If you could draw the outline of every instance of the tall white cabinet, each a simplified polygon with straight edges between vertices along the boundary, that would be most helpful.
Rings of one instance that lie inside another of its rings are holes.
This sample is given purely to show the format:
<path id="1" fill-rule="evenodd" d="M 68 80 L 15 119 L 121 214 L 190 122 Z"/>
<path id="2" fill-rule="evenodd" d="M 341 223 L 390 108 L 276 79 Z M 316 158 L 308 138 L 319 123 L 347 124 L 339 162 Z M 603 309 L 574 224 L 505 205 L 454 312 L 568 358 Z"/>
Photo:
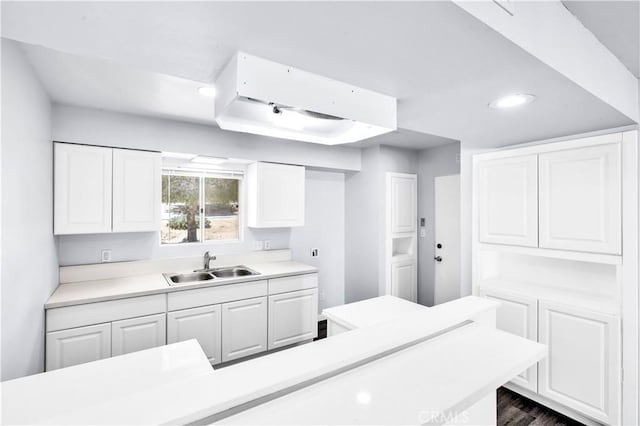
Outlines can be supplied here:
<path id="1" fill-rule="evenodd" d="M 507 387 L 584 423 L 638 424 L 638 141 L 637 130 L 586 138 L 512 148 L 474 156 L 473 191 L 474 200 L 472 256 L 474 293 L 501 302 L 497 315 L 497 328 L 548 345 L 549 355 L 535 366 L 515 378 Z"/>
<path id="2" fill-rule="evenodd" d="M 55 142 L 54 147 L 54 235 L 73 234 L 85 234 L 119 232 L 139 232 L 158 231 L 160 227 L 161 189 L 161 153 L 81 145 Z"/>

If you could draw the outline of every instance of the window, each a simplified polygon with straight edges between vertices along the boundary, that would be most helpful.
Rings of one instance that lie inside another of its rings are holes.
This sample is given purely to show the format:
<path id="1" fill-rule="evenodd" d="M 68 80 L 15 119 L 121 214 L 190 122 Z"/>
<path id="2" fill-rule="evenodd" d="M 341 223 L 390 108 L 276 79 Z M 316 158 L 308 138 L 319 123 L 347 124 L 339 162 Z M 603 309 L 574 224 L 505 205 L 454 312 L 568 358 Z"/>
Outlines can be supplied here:
<path id="1" fill-rule="evenodd" d="M 239 207 L 239 195 L 240 175 L 232 173 L 226 174 L 222 173 L 216 174 L 168 170 L 163 170 L 162 183 L 162 205 L 161 244 L 172 244 L 195 243 L 236 240 L 240 240 Z"/>

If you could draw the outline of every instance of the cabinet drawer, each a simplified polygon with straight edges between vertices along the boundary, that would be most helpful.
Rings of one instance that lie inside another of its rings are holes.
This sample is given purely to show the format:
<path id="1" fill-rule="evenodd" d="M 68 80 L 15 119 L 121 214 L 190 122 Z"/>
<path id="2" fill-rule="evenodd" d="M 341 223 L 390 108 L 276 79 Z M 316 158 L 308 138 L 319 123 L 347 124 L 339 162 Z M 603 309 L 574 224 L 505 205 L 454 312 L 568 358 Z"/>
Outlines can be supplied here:
<path id="1" fill-rule="evenodd" d="M 193 290 L 180 291 L 168 294 L 168 311 L 180 310 L 195 307 L 224 303 L 238 300 L 258 297 L 267 295 L 267 280 L 232 284 Z"/>
<path id="2" fill-rule="evenodd" d="M 269 282 L 269 294 L 276 294 L 319 287 L 318 286 L 318 276 L 317 272 L 312 274 L 299 275 L 280 278 L 270 279 Z"/>
<path id="3" fill-rule="evenodd" d="M 104 302 L 100 302 L 50 309 L 46 310 L 46 332 L 102 323 L 160 313 L 166 312 L 166 294 L 129 298 Z"/>

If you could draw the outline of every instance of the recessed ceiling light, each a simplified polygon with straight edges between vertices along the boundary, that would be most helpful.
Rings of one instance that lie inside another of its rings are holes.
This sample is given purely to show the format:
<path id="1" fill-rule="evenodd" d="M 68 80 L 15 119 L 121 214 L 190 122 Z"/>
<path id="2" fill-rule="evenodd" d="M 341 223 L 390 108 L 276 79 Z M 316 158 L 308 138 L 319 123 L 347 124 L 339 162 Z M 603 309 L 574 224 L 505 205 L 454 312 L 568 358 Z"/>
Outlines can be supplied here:
<path id="1" fill-rule="evenodd" d="M 536 98 L 536 96 L 531 94 L 522 94 L 518 93 L 505 96 L 497 99 L 489 103 L 489 107 L 495 109 L 506 109 L 521 106 L 533 102 Z"/>
<path id="2" fill-rule="evenodd" d="M 198 89 L 198 91 L 202 96 L 211 97 L 215 97 L 216 93 L 216 89 L 214 87 L 210 86 L 203 86 Z"/>

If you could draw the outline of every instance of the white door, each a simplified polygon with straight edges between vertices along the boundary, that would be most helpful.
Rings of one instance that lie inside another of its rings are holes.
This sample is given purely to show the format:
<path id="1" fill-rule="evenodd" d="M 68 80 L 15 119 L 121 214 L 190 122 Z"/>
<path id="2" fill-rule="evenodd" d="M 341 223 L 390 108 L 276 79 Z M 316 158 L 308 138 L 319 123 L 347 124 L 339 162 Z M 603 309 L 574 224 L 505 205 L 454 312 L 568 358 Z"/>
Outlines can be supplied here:
<path id="1" fill-rule="evenodd" d="M 127 232 L 160 231 L 161 194 L 161 153 L 118 149 L 113 149 L 113 232 Z"/>
<path id="2" fill-rule="evenodd" d="M 478 163 L 478 188 L 479 242 L 538 247 L 538 176 L 537 155 L 522 156 L 482 161 Z"/>
<path id="3" fill-rule="evenodd" d="M 267 297 L 262 297 L 222 304 L 222 361 L 225 362 L 261 352 L 267 350 Z"/>
<path id="4" fill-rule="evenodd" d="M 542 154 L 540 156 L 540 247 L 602 253 L 621 254 L 621 148 L 619 143 L 609 144 Z"/>
<path id="5" fill-rule="evenodd" d="M 248 226 L 262 228 L 303 226 L 305 217 L 305 167 L 298 166 L 258 162 L 249 165 L 247 175 L 248 199 Z"/>
<path id="6" fill-rule="evenodd" d="M 434 183 L 435 187 L 434 195 L 435 213 L 434 223 L 435 227 L 434 270 L 434 304 L 440 304 L 460 297 L 460 242 L 461 238 L 460 229 L 460 175 L 435 177 Z"/>
<path id="7" fill-rule="evenodd" d="M 269 318 L 268 325 L 268 350 L 312 339 L 317 337 L 318 306 L 317 293 L 317 289 L 311 289 L 268 296 L 268 314 Z"/>
<path id="8" fill-rule="evenodd" d="M 401 233 L 415 232 L 417 228 L 417 178 L 416 174 L 387 173 L 387 198 L 389 205 L 391 232 L 392 234 Z"/>
<path id="9" fill-rule="evenodd" d="M 211 363 L 216 364 L 221 362 L 222 343 L 221 336 L 222 330 L 221 305 L 213 305 L 202 307 L 170 312 L 167 315 L 167 344 L 193 339 L 196 339 Z"/>
<path id="10" fill-rule="evenodd" d="M 151 348 L 161 346 L 166 344 L 166 318 L 165 314 L 159 314 L 142 317 L 112 322 L 112 356 L 120 355 Z"/>
<path id="11" fill-rule="evenodd" d="M 497 309 L 496 318 L 496 328 L 536 342 L 538 341 L 538 299 L 499 290 L 481 288 L 480 295 L 492 300 L 500 302 L 501 306 Z M 511 383 L 518 385 L 533 392 L 537 392 L 538 388 L 537 373 L 537 363 L 513 379 Z"/>
<path id="12" fill-rule="evenodd" d="M 412 259 L 413 260 L 399 261 L 391 262 L 391 295 L 405 299 L 413 302 L 417 302 L 417 261 Z"/>
<path id="13" fill-rule="evenodd" d="M 539 363 L 539 393 L 544 396 L 576 410 L 596 420 L 609 424 L 619 424 L 620 402 L 620 350 L 620 318 L 545 301 L 539 301 L 539 342 L 549 346 L 549 355 Z"/>
<path id="14" fill-rule="evenodd" d="M 111 357 L 111 323 L 102 324 L 46 333 L 46 369 L 47 371 Z"/>
<path id="15" fill-rule="evenodd" d="M 112 226 L 111 217 L 112 199 L 112 149 L 108 148 L 60 143 L 54 143 L 54 235 L 67 234 L 105 233 L 111 232 Z"/>

